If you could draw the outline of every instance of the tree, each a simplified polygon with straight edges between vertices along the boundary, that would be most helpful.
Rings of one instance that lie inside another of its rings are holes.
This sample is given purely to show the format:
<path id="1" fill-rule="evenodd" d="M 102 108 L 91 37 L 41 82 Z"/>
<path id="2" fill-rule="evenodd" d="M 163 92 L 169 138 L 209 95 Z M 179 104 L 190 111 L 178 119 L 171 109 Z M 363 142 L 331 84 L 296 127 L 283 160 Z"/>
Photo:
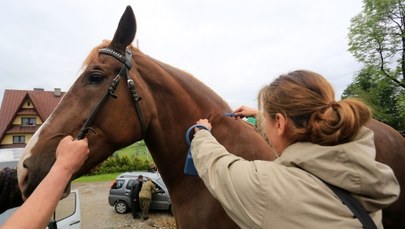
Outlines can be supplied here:
<path id="1" fill-rule="evenodd" d="M 351 24 L 349 28 L 349 50 L 358 61 L 364 64 L 364 68 L 356 78 L 354 82 L 345 90 L 344 96 L 355 96 L 361 98 L 372 107 L 376 118 L 398 129 L 405 124 L 405 95 L 404 97 L 405 86 L 405 0 L 363 0 L 363 11 L 351 19 Z"/>
<path id="2" fill-rule="evenodd" d="M 392 81 L 387 78 L 373 74 L 373 70 L 369 69 L 363 69 L 355 79 L 356 80 L 346 88 L 342 95 L 343 98 L 350 97 L 358 97 L 371 107 L 373 113 L 373 117 L 391 126 L 396 129 L 400 130 L 405 119 L 405 112 L 400 110 L 401 106 L 397 106 L 401 101 L 397 94 L 398 87 Z M 404 103 L 401 108 L 405 108 Z M 403 99 L 401 103 L 405 102 Z"/>

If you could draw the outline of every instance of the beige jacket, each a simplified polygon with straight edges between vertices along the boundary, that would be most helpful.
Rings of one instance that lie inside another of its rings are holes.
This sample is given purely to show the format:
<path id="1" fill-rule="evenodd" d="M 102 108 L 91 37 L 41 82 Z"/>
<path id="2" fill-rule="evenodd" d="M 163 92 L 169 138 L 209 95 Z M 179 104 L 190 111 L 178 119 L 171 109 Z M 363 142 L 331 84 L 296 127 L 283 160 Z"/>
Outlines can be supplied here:
<path id="1" fill-rule="evenodd" d="M 213 196 L 217 198 L 229 216 L 242 228 L 274 228 L 278 229 L 297 228 L 321 229 L 328 228 L 344 229 L 349 228 L 362 228 L 361 223 L 353 217 L 352 213 L 328 187 L 317 177 L 351 192 L 370 214 L 378 228 L 383 228 L 381 221 L 382 217 L 381 209 L 388 206 L 398 198 L 399 192 L 399 185 L 391 168 L 374 160 L 376 154 L 373 139 L 373 131 L 363 127 L 354 141 L 349 143 L 336 146 L 322 146 L 310 143 L 295 143 L 286 148 L 281 157 L 272 162 L 268 161 L 247 161 L 229 153 L 207 130 L 201 130 L 196 133 L 191 145 L 192 156 L 198 173 Z"/>
<path id="2" fill-rule="evenodd" d="M 149 180 L 147 180 L 147 181 L 143 183 L 141 190 L 139 193 L 139 196 L 140 200 L 141 198 L 152 199 L 152 194 L 157 191 L 155 184 L 153 184 L 153 182 Z"/>

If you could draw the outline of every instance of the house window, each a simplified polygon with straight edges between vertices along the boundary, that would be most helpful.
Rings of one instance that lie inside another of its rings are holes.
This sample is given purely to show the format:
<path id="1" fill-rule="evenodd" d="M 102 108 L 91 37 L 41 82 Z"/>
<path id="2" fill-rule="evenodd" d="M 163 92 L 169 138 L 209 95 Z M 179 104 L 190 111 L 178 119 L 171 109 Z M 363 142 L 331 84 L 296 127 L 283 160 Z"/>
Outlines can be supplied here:
<path id="1" fill-rule="evenodd" d="M 24 143 L 25 143 L 25 136 L 23 135 L 16 135 L 18 136 L 13 136 L 13 144 Z"/>
<path id="2" fill-rule="evenodd" d="M 36 118 L 34 117 L 22 117 L 22 121 L 21 119 L 22 126 L 35 126 L 36 124 Z"/>

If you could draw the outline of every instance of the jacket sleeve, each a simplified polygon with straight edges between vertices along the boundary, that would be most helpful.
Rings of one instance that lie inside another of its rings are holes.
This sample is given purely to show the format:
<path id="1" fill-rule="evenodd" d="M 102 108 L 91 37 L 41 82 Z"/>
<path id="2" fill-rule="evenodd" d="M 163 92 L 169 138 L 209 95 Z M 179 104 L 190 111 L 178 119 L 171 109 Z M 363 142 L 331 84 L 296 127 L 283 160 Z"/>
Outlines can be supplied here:
<path id="1" fill-rule="evenodd" d="M 152 193 L 154 193 L 158 192 L 158 189 L 157 189 L 155 184 L 152 183 Z"/>
<path id="2" fill-rule="evenodd" d="M 199 130 L 195 135 L 191 145 L 191 149 L 193 160 L 199 175 L 212 195 L 219 201 L 229 215 L 239 226 L 244 225 L 249 228 L 260 228 L 263 220 L 263 215 L 265 211 L 266 193 L 267 186 L 260 182 L 266 181 L 268 173 L 259 172 L 257 168 L 261 167 L 262 162 L 250 162 L 231 154 L 206 130 Z"/>

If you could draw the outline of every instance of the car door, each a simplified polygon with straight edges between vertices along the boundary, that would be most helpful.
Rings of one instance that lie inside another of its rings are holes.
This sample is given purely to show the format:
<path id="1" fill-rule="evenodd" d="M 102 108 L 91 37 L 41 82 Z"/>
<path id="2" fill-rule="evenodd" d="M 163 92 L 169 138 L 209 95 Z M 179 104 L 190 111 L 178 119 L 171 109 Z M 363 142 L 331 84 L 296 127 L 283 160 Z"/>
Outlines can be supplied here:
<path id="1" fill-rule="evenodd" d="M 56 208 L 53 219 L 51 220 L 55 220 L 57 225 L 57 229 L 80 229 L 80 203 L 79 192 L 77 189 L 71 191 L 70 195 L 60 201 L 59 202 Z M 49 225 L 48 228 L 52 229 L 52 225 Z"/>
<path id="2" fill-rule="evenodd" d="M 60 200 L 56 208 L 54 215 L 51 220 L 55 220 L 58 229 L 80 229 L 80 203 L 79 192 L 77 189 L 71 191 L 70 195 L 64 199 Z M 20 207 L 15 207 L 17 208 L 10 209 L 0 215 L 0 227 L 16 210 Z M 54 224 L 48 225 L 49 229 L 55 228 Z"/>
<path id="3" fill-rule="evenodd" d="M 158 193 L 154 193 L 152 196 L 152 201 L 150 207 L 152 209 L 164 210 L 168 210 L 169 209 L 171 204 L 170 199 L 166 190 L 160 186 L 157 182 L 153 181 L 153 182 L 158 190 L 162 191 Z"/>

